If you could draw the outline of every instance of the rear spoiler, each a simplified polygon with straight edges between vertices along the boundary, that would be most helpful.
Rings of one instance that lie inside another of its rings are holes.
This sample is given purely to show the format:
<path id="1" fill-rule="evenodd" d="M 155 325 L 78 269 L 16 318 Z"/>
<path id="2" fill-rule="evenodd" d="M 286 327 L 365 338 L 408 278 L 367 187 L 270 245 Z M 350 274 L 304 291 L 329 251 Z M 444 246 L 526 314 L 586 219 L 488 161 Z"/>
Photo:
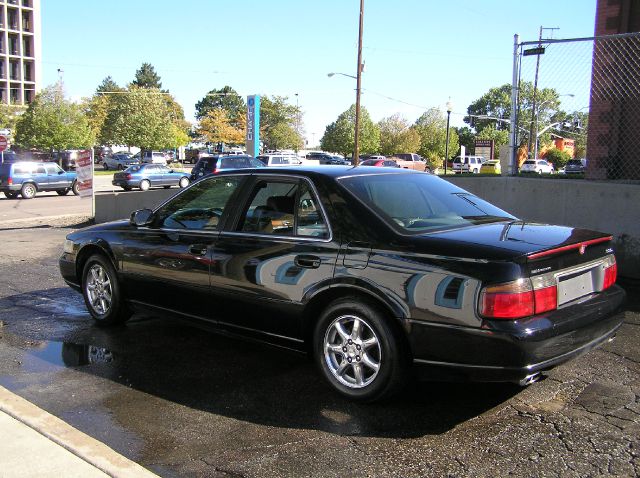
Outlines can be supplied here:
<path id="1" fill-rule="evenodd" d="M 611 236 L 610 236 L 584 241 L 544 251 L 531 254 L 526 257 L 530 260 L 533 260 L 548 256 L 553 255 L 572 250 L 578 249 L 582 255 L 586 248 L 593 245 L 611 241 L 614 238 Z"/>

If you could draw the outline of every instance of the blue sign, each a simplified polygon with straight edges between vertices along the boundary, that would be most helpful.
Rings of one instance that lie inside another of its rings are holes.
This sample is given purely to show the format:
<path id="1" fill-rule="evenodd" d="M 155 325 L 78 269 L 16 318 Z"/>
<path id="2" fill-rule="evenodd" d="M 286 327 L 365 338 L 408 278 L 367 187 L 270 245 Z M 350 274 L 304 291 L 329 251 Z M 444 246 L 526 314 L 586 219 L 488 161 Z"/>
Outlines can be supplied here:
<path id="1" fill-rule="evenodd" d="M 260 152 L 260 140 L 259 136 L 260 124 L 260 95 L 251 95 L 247 97 L 247 107 L 246 150 L 248 154 L 254 157 L 258 156 Z"/>

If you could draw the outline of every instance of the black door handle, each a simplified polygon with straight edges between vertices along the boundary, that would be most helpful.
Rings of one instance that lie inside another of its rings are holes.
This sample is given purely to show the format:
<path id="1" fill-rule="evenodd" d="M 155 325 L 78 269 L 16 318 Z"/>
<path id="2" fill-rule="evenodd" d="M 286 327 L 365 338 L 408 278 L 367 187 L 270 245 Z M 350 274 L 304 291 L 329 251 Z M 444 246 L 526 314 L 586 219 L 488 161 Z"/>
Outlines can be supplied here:
<path id="1" fill-rule="evenodd" d="M 189 253 L 193 255 L 200 256 L 205 256 L 207 253 L 207 246 L 202 244 L 195 244 L 189 246 Z"/>
<path id="2" fill-rule="evenodd" d="M 311 255 L 297 255 L 294 260 L 294 264 L 299 267 L 316 269 L 320 267 L 321 263 L 321 259 L 319 257 Z"/>

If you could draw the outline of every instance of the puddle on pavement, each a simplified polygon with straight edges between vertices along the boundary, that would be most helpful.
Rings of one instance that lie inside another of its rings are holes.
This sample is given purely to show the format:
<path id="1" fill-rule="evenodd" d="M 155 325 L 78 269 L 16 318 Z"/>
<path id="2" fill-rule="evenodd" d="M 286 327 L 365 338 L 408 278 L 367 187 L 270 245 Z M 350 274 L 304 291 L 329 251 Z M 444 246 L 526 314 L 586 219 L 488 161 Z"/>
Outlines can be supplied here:
<path id="1" fill-rule="evenodd" d="M 51 364 L 66 367 L 74 367 L 87 365 L 112 363 L 116 360 L 113 352 L 106 348 L 92 345 L 79 344 L 67 342 L 44 341 L 33 343 L 25 351 L 30 355 Z M 32 368 L 33 364 L 24 363 L 28 368 Z"/>

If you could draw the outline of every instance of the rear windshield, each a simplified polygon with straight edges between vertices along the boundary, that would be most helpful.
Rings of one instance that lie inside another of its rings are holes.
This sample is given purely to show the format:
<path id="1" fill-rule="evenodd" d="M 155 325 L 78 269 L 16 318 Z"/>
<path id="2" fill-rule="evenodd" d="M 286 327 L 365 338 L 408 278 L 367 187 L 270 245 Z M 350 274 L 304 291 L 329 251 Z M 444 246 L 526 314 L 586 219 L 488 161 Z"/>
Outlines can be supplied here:
<path id="1" fill-rule="evenodd" d="M 393 227 L 407 233 L 421 233 L 486 223 L 516 220 L 513 216 L 485 201 L 439 178 L 425 174 L 385 174 L 348 177 L 339 180 L 350 192 L 376 212 Z"/>
<path id="2" fill-rule="evenodd" d="M 582 166 L 582 161 L 580 160 L 569 160 L 567 164 L 567 166 Z"/>
<path id="3" fill-rule="evenodd" d="M 534 165 L 537 163 L 534 161 L 528 160 L 523 163 L 523 164 L 530 165 Z"/>
<path id="4" fill-rule="evenodd" d="M 221 163 L 219 169 L 229 169 L 242 168 L 263 167 L 264 165 L 262 162 L 250 157 L 232 157 L 228 158 L 222 158 Z"/>

